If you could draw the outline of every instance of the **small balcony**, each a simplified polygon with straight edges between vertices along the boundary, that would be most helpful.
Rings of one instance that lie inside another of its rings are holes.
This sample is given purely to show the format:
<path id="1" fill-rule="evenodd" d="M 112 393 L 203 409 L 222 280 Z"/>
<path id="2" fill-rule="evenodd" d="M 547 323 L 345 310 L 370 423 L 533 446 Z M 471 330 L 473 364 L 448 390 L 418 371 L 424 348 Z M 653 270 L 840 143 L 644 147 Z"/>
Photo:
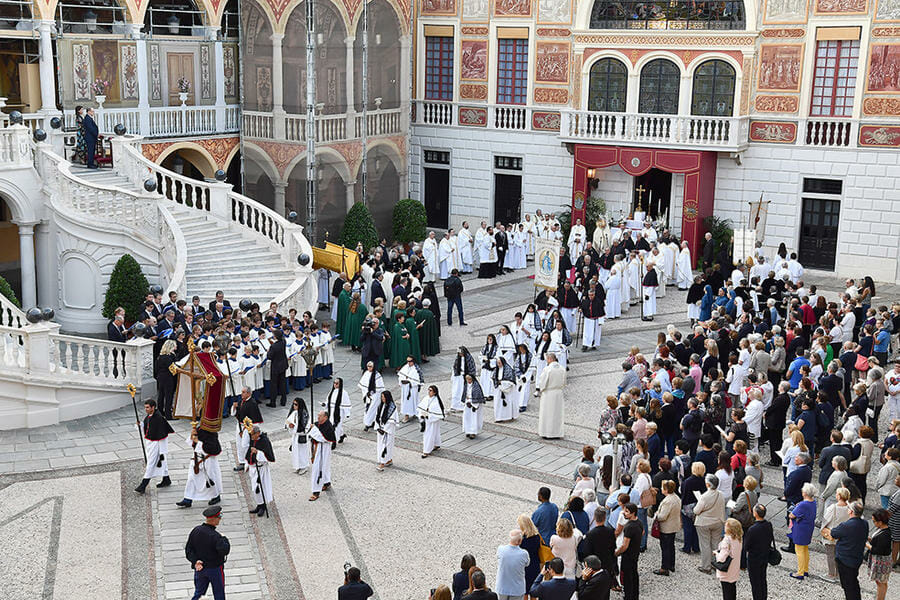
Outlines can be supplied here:
<path id="1" fill-rule="evenodd" d="M 561 116 L 560 140 L 566 142 L 640 146 L 662 146 L 686 149 L 737 152 L 746 149 L 749 142 L 748 131 L 749 117 L 714 117 L 708 116 L 630 113 L 563 110 Z"/>
<path id="2" fill-rule="evenodd" d="M 124 124 L 128 132 L 150 138 L 185 137 L 238 132 L 240 123 L 240 108 L 236 103 L 222 107 L 207 105 L 190 105 L 159 107 L 153 107 L 143 114 L 140 108 L 98 108 L 95 115 L 100 133 L 111 134 L 118 123 Z M 74 111 L 65 111 L 65 127 L 75 127 L 75 118 Z"/>
<path id="3" fill-rule="evenodd" d="M 362 138 L 364 127 L 367 137 L 394 135 L 403 133 L 403 108 L 368 110 L 365 116 L 361 112 L 332 114 L 317 114 L 315 124 L 317 143 L 328 143 Z M 242 111 L 242 133 L 246 138 L 304 143 L 307 139 L 306 124 L 306 114 L 282 114 L 281 118 L 271 112 L 259 111 Z"/>

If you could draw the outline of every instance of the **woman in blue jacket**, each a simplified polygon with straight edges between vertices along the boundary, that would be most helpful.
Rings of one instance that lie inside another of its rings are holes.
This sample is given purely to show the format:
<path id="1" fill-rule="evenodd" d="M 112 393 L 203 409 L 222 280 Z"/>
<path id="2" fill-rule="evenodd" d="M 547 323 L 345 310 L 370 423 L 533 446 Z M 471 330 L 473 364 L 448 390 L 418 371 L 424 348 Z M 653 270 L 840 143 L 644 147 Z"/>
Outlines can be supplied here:
<path id="1" fill-rule="evenodd" d="M 818 488 L 813 483 L 805 483 L 802 489 L 802 501 L 796 504 L 789 515 L 790 525 L 789 539 L 793 542 L 798 566 L 796 573 L 791 573 L 790 577 L 801 580 L 808 576 L 809 560 L 809 547 L 815 527 L 816 509 L 816 498 L 818 494 Z"/>

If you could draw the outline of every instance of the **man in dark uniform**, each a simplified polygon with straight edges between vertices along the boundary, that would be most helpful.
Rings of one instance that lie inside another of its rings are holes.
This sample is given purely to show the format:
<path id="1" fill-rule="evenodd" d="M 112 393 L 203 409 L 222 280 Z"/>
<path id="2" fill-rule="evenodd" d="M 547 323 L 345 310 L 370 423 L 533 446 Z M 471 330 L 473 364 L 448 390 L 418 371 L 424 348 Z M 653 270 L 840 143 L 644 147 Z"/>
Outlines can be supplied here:
<path id="1" fill-rule="evenodd" d="M 227 538 L 215 530 L 221 520 L 221 506 L 212 506 L 202 511 L 206 521 L 193 529 L 188 538 L 185 548 L 186 557 L 194 570 L 194 578 L 195 590 L 192 600 L 197 600 L 206 593 L 211 584 L 213 591 L 214 600 L 225 600 L 224 564 L 230 551 L 230 544 Z"/>
<path id="2" fill-rule="evenodd" d="M 267 406 L 272 407 L 276 407 L 276 397 L 281 396 L 280 402 L 281 406 L 285 406 L 287 390 L 286 383 L 286 375 L 288 364 L 286 350 L 286 343 L 284 339 L 284 332 L 277 328 L 274 332 L 275 341 L 270 347 L 267 354 L 267 357 L 271 365 L 271 374 L 272 392 L 271 399 Z"/>
<path id="3" fill-rule="evenodd" d="M 505 258 L 508 248 L 508 238 L 503 225 L 498 221 L 495 228 L 496 231 L 495 236 L 497 256 L 497 274 L 502 275 L 508 271 L 511 270 L 504 268 Z"/>
<path id="4" fill-rule="evenodd" d="M 705 241 L 702 249 L 703 263 L 703 268 L 705 269 L 713 266 L 715 251 L 715 246 L 712 234 L 707 232 L 705 235 Z"/>

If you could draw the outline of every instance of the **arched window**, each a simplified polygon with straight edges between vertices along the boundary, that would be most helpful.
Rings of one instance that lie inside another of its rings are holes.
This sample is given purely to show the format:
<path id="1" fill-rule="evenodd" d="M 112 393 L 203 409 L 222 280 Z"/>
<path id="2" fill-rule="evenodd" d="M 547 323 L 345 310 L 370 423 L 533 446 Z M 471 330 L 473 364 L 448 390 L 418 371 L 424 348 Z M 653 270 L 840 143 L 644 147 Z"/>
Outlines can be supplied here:
<path id="1" fill-rule="evenodd" d="M 745 16 L 743 2 L 739 0 L 731 1 L 703 0 L 671 0 L 651 2 L 640 0 L 594 0 L 590 23 L 590 29 L 621 29 L 640 30 L 644 29 L 695 30 L 736 30 L 745 28 Z"/>
<path id="2" fill-rule="evenodd" d="M 621 61 L 611 58 L 604 58 L 594 63 L 590 70 L 588 109 L 592 111 L 624 112 L 626 108 L 627 68 Z"/>
<path id="3" fill-rule="evenodd" d="M 57 10 L 58 26 L 63 33 L 116 34 L 123 35 L 126 31 L 127 14 L 124 3 L 120 4 L 115 0 L 64 0 L 57 3 Z"/>
<path id="4" fill-rule="evenodd" d="M 723 60 L 709 60 L 698 67 L 693 78 L 693 86 L 691 114 L 695 115 L 729 117 L 733 115 L 735 82 L 736 76 L 734 68 Z"/>
<path id="5" fill-rule="evenodd" d="M 151 0 L 145 16 L 145 31 L 149 31 L 152 36 L 187 36 L 202 37 L 204 33 L 204 11 L 200 10 L 193 0 Z"/>
<path id="6" fill-rule="evenodd" d="M 680 71 L 674 63 L 665 59 L 655 59 L 646 64 L 640 74 L 640 93 L 639 112 L 654 114 L 677 114 L 679 102 L 680 78 Z"/>

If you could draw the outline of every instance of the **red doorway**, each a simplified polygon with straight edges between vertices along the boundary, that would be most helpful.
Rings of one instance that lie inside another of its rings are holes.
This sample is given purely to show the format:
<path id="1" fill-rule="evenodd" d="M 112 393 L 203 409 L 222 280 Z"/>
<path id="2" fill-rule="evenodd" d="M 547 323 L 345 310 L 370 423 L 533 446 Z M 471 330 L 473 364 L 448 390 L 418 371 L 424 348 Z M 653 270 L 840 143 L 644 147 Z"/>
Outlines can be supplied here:
<path id="1" fill-rule="evenodd" d="M 688 242 L 693 258 L 699 252 L 704 231 L 702 222 L 704 218 L 713 215 L 717 153 L 713 151 L 648 149 L 638 148 L 576 144 L 574 156 L 572 223 L 576 218 L 585 219 L 585 198 L 588 192 L 587 169 L 601 169 L 617 165 L 630 175 L 640 176 L 655 168 L 666 172 L 684 174 L 684 196 L 682 214 L 682 239 Z"/>

